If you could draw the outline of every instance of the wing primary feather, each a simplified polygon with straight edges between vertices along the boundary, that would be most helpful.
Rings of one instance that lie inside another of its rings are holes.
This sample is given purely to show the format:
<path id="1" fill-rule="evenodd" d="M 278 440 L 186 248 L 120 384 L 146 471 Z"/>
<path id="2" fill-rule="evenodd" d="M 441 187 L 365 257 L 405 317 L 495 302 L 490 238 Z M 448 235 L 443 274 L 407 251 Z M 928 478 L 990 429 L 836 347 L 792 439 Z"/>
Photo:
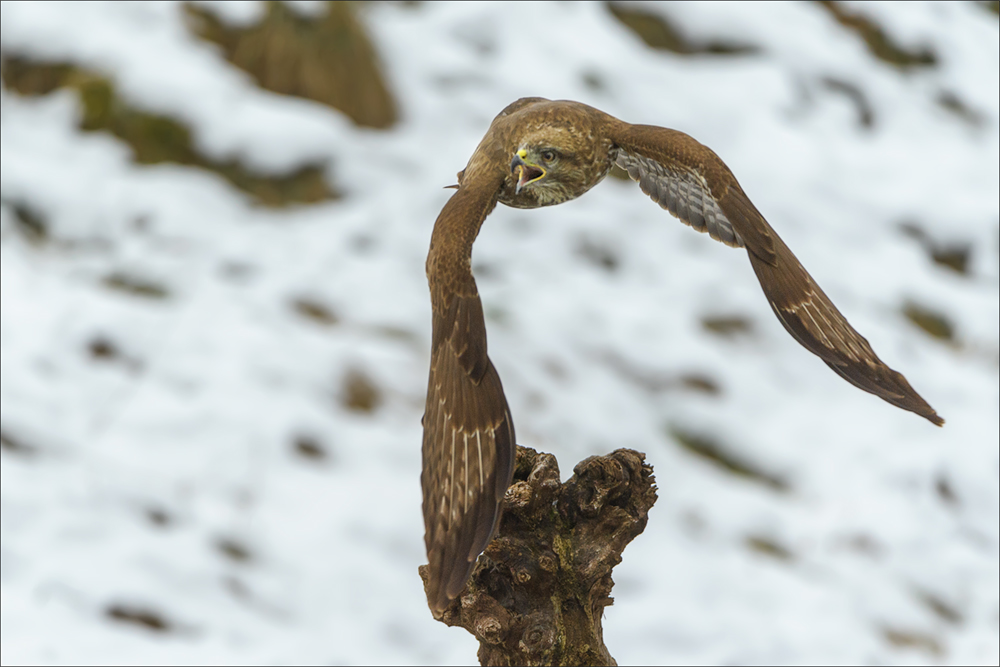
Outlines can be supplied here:
<path id="1" fill-rule="evenodd" d="M 855 386 L 877 396 L 898 407 L 915 413 L 940 426 L 945 422 L 928 403 L 915 391 L 902 374 L 890 368 L 875 354 L 867 340 L 854 329 L 814 281 L 779 237 L 773 233 L 776 263 L 769 263 L 749 252 L 751 264 L 774 311 L 785 328 L 800 344 L 818 356 L 839 375 Z M 808 317 L 813 326 L 807 325 L 804 317 Z"/>
<path id="2" fill-rule="evenodd" d="M 613 159 L 639 183 L 642 190 L 686 224 L 730 245 L 744 246 L 766 297 L 782 325 L 804 347 L 818 356 L 842 377 L 861 389 L 870 392 L 899 407 L 924 417 L 936 425 L 943 425 L 943 419 L 909 384 L 903 376 L 885 365 L 823 292 L 745 194 L 730 170 L 716 154 L 684 133 L 664 128 L 615 122 L 609 123 L 614 147 Z"/>
<path id="3" fill-rule="evenodd" d="M 422 487 L 424 494 L 425 541 L 428 561 L 427 597 L 430 608 L 438 614 L 461 592 L 477 558 L 491 538 L 499 521 L 503 493 L 509 484 L 513 468 L 513 427 L 500 380 L 487 354 L 486 334 L 482 306 L 470 267 L 471 244 L 485 216 L 495 206 L 500 183 L 478 177 L 471 161 L 464 173 L 459 188 L 445 206 L 435 224 L 427 265 L 433 316 L 431 360 L 426 413 L 440 415 L 438 419 L 424 419 Z M 470 458 L 469 440 L 474 436 L 475 458 Z M 510 442 L 502 442 L 495 433 L 510 434 Z"/>

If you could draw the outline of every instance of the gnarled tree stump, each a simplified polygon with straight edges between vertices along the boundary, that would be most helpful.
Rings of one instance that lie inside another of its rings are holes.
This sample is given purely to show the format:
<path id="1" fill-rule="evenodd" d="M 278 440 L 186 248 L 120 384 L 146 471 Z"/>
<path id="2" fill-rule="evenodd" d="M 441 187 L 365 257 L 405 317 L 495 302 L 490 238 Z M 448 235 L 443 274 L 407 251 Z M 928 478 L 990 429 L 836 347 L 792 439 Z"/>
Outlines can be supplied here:
<path id="1" fill-rule="evenodd" d="M 571 479 L 561 485 L 557 461 L 554 456 L 518 446 L 514 477 L 504 499 L 504 514 L 497 534 L 480 557 L 465 589 L 437 619 L 450 626 L 462 626 L 480 640 L 479 660 L 482 665 L 616 665 L 603 642 L 602 618 L 604 607 L 613 603 L 611 570 L 616 566 L 626 545 L 645 529 L 648 511 L 657 499 L 652 468 L 644 462 L 644 454 L 625 449 L 579 462 Z M 426 565 L 419 569 L 426 586 Z"/>

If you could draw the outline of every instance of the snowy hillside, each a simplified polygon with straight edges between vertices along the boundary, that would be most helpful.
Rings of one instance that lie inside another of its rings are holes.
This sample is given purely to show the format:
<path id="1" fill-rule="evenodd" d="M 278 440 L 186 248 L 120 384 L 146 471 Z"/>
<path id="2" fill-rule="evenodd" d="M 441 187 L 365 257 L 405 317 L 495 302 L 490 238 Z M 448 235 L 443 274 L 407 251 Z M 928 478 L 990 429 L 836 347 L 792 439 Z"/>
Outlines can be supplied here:
<path id="1" fill-rule="evenodd" d="M 520 444 L 556 455 L 566 479 L 577 461 L 624 446 L 646 452 L 660 490 L 646 530 L 625 552 L 604 624 L 606 644 L 620 664 L 998 664 L 1000 653 L 1000 23 L 989 3 L 624 4 L 527 3 L 380 3 L 359 9 L 396 109 L 386 129 L 362 126 L 326 104 L 266 90 L 194 29 L 191 16 L 204 11 L 230 26 L 254 26 L 266 12 L 261 4 L 3 3 L 0 18 L 6 84 L 0 96 L 0 398 L 3 663 L 180 663 L 469 664 L 478 646 L 470 635 L 432 620 L 416 569 L 425 560 L 419 486 L 421 426 L 430 344 L 430 306 L 423 266 L 432 224 L 494 114 L 522 95 L 583 101 L 629 122 L 669 126 L 694 136 L 725 159 L 757 207 L 884 361 L 901 372 L 947 422 L 942 429 L 850 386 L 787 335 L 763 298 L 746 256 L 680 224 L 624 180 L 611 178 L 577 201 L 542 210 L 495 209 L 476 243 L 473 264 L 487 316 L 490 354 L 507 392 Z M 98 96 L 121 118 L 144 119 L 189 142 L 182 158 L 142 155 L 124 139 L 133 125 L 98 125 Z M 668 25 L 684 38 L 682 48 L 652 48 L 657 35 Z M 12 82 L 23 65 L 23 86 L 59 81 L 30 95 Z M 322 15 L 323 6 L 295 3 L 302 17 Z"/>

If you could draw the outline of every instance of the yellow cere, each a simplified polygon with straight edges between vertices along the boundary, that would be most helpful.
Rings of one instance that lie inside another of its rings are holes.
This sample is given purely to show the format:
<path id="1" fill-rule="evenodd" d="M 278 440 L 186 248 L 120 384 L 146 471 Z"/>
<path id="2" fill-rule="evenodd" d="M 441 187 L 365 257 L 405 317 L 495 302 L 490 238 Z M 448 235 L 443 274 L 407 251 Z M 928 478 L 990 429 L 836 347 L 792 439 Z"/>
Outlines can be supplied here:
<path id="1" fill-rule="evenodd" d="M 524 149 L 520 149 L 517 153 L 517 154 L 522 160 L 527 157 L 527 151 Z"/>

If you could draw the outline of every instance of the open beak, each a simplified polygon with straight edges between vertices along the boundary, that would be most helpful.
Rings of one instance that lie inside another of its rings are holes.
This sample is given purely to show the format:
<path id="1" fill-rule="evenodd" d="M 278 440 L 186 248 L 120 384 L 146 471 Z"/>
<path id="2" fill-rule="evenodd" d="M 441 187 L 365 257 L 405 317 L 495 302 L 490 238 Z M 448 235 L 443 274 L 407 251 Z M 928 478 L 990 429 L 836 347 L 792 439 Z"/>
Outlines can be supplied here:
<path id="1" fill-rule="evenodd" d="M 512 160 L 510 165 L 511 173 L 518 175 L 518 181 L 516 185 L 515 194 L 519 194 L 524 187 L 529 184 L 539 180 L 546 175 L 546 171 L 538 165 L 524 161 L 528 152 L 522 149 L 516 153 Z"/>

